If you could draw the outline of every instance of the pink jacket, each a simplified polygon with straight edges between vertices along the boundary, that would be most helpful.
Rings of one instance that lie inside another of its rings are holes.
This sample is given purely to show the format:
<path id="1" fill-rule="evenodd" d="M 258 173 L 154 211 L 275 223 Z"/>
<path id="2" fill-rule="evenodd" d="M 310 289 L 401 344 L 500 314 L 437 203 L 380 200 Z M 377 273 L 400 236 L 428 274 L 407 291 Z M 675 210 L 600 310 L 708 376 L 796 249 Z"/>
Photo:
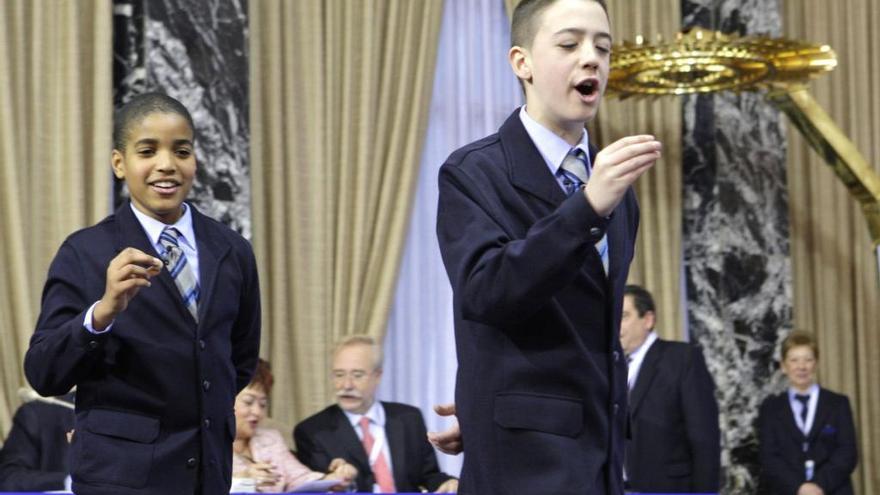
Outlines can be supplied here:
<path id="1" fill-rule="evenodd" d="M 301 463 L 289 450 L 279 431 L 267 428 L 257 428 L 255 435 L 250 439 L 250 448 L 254 461 L 274 464 L 281 476 L 279 482 L 272 486 L 264 486 L 259 489 L 260 492 L 277 493 L 295 489 L 298 485 L 324 477 L 324 473 L 312 471 Z M 237 455 L 233 455 L 233 474 L 248 469 L 248 462 Z"/>

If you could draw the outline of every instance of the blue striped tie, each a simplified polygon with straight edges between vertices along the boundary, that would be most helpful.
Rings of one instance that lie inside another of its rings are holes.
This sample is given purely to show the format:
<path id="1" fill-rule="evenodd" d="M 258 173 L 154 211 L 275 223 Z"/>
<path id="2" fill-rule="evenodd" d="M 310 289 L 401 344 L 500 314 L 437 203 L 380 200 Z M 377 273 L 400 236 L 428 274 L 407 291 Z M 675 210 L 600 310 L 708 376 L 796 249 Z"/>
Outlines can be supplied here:
<path id="1" fill-rule="evenodd" d="M 197 307 L 199 296 L 199 285 L 194 272 L 188 265 L 186 256 L 179 245 L 180 232 L 172 227 L 166 227 L 160 235 L 159 242 L 165 249 L 164 256 L 168 269 L 182 297 L 183 302 L 197 323 L 198 321 Z"/>
<path id="2" fill-rule="evenodd" d="M 590 168 L 588 164 L 588 159 L 584 151 L 579 148 L 573 148 L 565 158 L 559 171 L 564 177 L 563 182 L 566 188 L 566 192 L 570 196 L 589 180 L 590 172 Z M 609 266 L 607 235 L 606 233 L 595 245 L 597 251 L 601 258 L 604 270 L 607 275 Z"/>

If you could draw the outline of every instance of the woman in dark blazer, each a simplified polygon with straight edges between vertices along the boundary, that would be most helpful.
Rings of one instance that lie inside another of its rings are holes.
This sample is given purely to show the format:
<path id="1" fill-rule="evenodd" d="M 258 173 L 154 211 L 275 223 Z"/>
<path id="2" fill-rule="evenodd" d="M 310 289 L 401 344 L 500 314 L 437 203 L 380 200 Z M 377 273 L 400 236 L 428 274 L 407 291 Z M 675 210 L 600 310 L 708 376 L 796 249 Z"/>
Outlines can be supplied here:
<path id="1" fill-rule="evenodd" d="M 768 492 L 775 495 L 850 495 L 854 493 L 850 477 L 857 463 L 857 454 L 854 422 L 848 398 L 818 386 L 815 373 L 819 354 L 815 339 L 809 333 L 794 331 L 782 343 L 782 371 L 789 383 L 788 389 L 781 394 L 767 398 L 761 406 L 759 418 L 760 442 L 760 456 L 762 468 L 762 483 Z"/>

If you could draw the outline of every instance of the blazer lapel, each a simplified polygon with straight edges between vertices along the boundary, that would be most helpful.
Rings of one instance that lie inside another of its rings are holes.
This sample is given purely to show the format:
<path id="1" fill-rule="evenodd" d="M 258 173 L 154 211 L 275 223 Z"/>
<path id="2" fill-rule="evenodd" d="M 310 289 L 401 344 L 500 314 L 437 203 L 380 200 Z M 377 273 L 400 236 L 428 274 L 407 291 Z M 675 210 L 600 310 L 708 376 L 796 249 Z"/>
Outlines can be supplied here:
<path id="1" fill-rule="evenodd" d="M 498 131 L 506 161 L 509 166 L 509 180 L 513 186 L 528 193 L 554 209 L 566 200 L 567 196 L 547 166 L 545 160 L 538 150 L 522 123 L 518 108 L 508 118 Z M 613 236 L 617 239 L 612 242 L 612 234 L 608 237 L 610 253 L 609 266 L 609 274 L 613 266 L 620 265 L 620 260 L 613 261 L 613 245 L 618 245 L 623 241 L 618 237 L 623 234 L 618 227 L 618 233 Z M 597 280 L 592 277 L 586 277 L 600 291 L 609 288 L 607 275 L 604 280 Z M 587 260 L 601 264 L 601 258 L 596 250 L 589 254 Z M 596 148 L 590 145 L 591 161 L 595 158 Z"/>
<path id="2" fill-rule="evenodd" d="M 783 392 L 781 395 L 777 396 L 778 405 L 777 409 L 778 413 L 778 419 L 783 429 L 787 431 L 796 442 L 799 447 L 801 446 L 805 438 L 805 436 L 798 426 L 790 405 L 787 392 Z"/>
<path id="3" fill-rule="evenodd" d="M 634 386 L 631 393 L 630 400 L 631 405 L 630 408 L 631 414 L 634 415 L 641 403 L 650 387 L 652 381 L 656 375 L 657 365 L 661 358 L 663 352 L 662 350 L 663 342 L 658 338 L 647 352 L 641 366 Z"/>
<path id="4" fill-rule="evenodd" d="M 204 321 L 213 295 L 219 267 L 231 248 L 219 237 L 207 218 L 190 205 L 192 213 L 193 225 L 197 241 L 199 268 L 199 284 L 200 292 L 198 306 L 199 321 Z"/>
<path id="5" fill-rule="evenodd" d="M 131 210 L 132 206 L 126 201 L 115 213 L 118 227 L 116 250 L 117 254 L 128 247 L 133 247 L 162 260 L 163 258 L 156 250 L 137 218 Z M 158 279 L 164 290 L 176 304 L 182 318 L 193 319 L 184 305 L 178 289 L 168 270 L 163 268 L 158 276 L 151 280 Z"/>
<path id="6" fill-rule="evenodd" d="M 499 130 L 499 134 L 505 155 L 506 163 L 510 164 L 509 175 L 511 183 L 516 187 L 523 190 L 553 206 L 557 206 L 566 199 L 566 195 L 546 165 L 544 160 L 522 123 L 519 116 L 519 108 L 505 122 Z"/>
<path id="7" fill-rule="evenodd" d="M 370 468 L 368 458 L 362 444 L 355 431 L 342 409 L 337 406 L 335 409 L 336 413 L 333 434 L 335 443 L 343 447 L 350 457 L 346 456 L 354 461 L 359 471 L 372 477 Z"/>
<path id="8" fill-rule="evenodd" d="M 402 422 L 398 417 L 390 416 L 386 407 L 385 412 L 386 420 L 385 431 L 392 460 L 392 466 L 395 485 L 399 490 L 402 484 L 401 481 L 406 479 L 406 455 L 404 439 L 404 426 Z"/>

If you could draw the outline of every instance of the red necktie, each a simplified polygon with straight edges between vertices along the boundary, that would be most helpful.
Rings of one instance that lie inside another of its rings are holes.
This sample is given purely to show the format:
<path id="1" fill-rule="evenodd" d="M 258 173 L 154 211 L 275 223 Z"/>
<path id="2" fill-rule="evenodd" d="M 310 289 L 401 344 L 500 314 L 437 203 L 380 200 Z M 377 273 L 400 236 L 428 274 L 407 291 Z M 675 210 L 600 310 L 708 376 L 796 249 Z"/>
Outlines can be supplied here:
<path id="1" fill-rule="evenodd" d="M 396 493 L 393 477 L 390 470 L 383 452 L 381 450 L 371 466 L 376 482 L 379 486 L 382 493 Z M 370 420 L 364 415 L 359 422 L 363 435 L 362 442 L 369 459 L 374 443 L 374 439 L 370 432 L 369 425 Z"/>

